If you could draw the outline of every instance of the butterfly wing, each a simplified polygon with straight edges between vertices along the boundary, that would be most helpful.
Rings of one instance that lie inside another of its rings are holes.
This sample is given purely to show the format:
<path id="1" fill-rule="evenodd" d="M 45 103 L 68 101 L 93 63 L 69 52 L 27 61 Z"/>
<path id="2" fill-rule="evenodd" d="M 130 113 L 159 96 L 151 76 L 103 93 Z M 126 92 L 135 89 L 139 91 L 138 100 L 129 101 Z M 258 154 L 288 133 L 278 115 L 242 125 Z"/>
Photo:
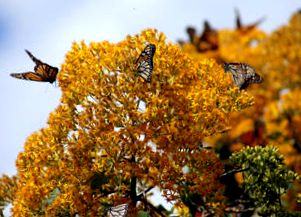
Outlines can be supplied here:
<path id="1" fill-rule="evenodd" d="M 53 83 L 56 79 L 57 74 L 58 72 L 58 68 L 50 66 L 50 65 L 43 63 L 39 65 L 37 65 L 35 66 L 35 70 L 36 74 L 38 74 L 42 77 L 43 77 L 45 82 L 48 82 Z"/>
<path id="2" fill-rule="evenodd" d="M 258 74 L 255 71 L 254 74 L 251 75 L 246 78 L 244 83 L 241 87 L 240 89 L 244 89 L 248 87 L 250 84 L 257 83 L 261 83 L 263 82 L 263 78 Z"/>
<path id="3" fill-rule="evenodd" d="M 257 83 L 261 83 L 263 82 L 263 78 L 258 74 L 257 74 L 255 69 L 250 66 L 246 64 L 242 64 L 242 71 L 243 71 L 245 75 L 244 79 L 244 83 L 241 88 L 242 89 L 244 89 L 251 84 Z"/>
<path id="4" fill-rule="evenodd" d="M 243 25 L 241 21 L 240 14 L 238 10 L 239 9 L 235 9 L 236 19 L 236 29 L 237 29 L 242 33 L 246 33 L 254 29 L 255 28 L 265 20 L 265 18 L 262 18 L 258 20 L 252 24 L 247 25 Z"/>
<path id="5" fill-rule="evenodd" d="M 261 83 L 265 80 L 258 74 L 256 72 L 254 76 L 252 76 L 252 83 Z"/>
<path id="6" fill-rule="evenodd" d="M 36 65 L 34 68 L 34 70 L 39 76 L 43 78 L 43 80 L 41 81 L 53 83 L 56 79 L 57 73 L 58 73 L 58 69 L 57 67 L 53 67 L 43 62 L 35 57 L 30 51 L 26 50 L 25 50 L 26 52 L 32 60 Z"/>
<path id="7" fill-rule="evenodd" d="M 135 63 L 136 65 L 137 63 L 137 74 L 141 77 L 147 82 L 151 82 L 151 79 L 153 67 L 153 57 L 155 53 L 156 49 L 156 47 L 154 44 L 150 44 L 148 45 L 147 45 L 138 58 Z"/>
<path id="8" fill-rule="evenodd" d="M 206 20 L 204 22 L 204 29 L 198 41 L 197 48 L 199 52 L 204 52 L 210 50 L 214 50 L 218 49 L 218 34 L 216 30 L 211 27 L 210 23 Z"/>
<path id="9" fill-rule="evenodd" d="M 243 63 L 224 63 L 224 67 L 225 71 L 230 71 L 232 75 L 234 83 L 237 86 L 241 89 L 246 89 L 250 84 L 255 83 L 262 83 L 263 81 L 262 77 L 258 74 L 256 73 L 255 69 L 248 65 Z"/>
<path id="10" fill-rule="evenodd" d="M 189 40 L 191 44 L 192 42 L 192 45 L 195 41 L 196 35 L 196 29 L 193 27 L 188 27 L 186 30 L 186 31 L 189 36 Z"/>
<path id="11" fill-rule="evenodd" d="M 25 49 L 25 51 L 32 60 L 36 65 L 40 65 L 44 63 L 38 59 L 34 56 L 33 55 L 31 52 Z"/>
<path id="12" fill-rule="evenodd" d="M 241 88 L 241 87 L 244 83 L 244 76 L 242 72 L 241 65 L 240 63 L 225 63 L 224 66 L 225 71 L 229 71 L 231 73 L 233 80 L 234 84 L 240 88 Z"/>
<path id="13" fill-rule="evenodd" d="M 137 70 L 138 75 L 143 78 L 146 82 L 151 82 L 152 70 L 153 68 L 149 62 L 145 61 L 141 61 Z"/>
<path id="14" fill-rule="evenodd" d="M 127 215 L 128 209 L 128 204 L 126 203 L 124 204 L 122 204 L 114 207 L 110 207 L 108 211 L 108 217 L 125 217 Z"/>
<path id="15" fill-rule="evenodd" d="M 40 81 L 43 82 L 44 80 L 44 78 L 40 75 L 36 73 L 32 72 L 27 72 L 23 73 L 12 73 L 9 75 L 15 78 L 26 80 L 36 81 Z"/>

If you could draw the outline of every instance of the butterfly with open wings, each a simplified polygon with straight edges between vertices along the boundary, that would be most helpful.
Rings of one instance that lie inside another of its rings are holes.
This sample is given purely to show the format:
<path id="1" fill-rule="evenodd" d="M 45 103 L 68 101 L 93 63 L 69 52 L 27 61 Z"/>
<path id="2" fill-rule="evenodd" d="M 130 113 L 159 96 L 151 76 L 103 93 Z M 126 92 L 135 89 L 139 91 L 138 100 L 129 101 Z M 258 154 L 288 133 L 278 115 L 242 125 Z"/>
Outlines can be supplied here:
<path id="1" fill-rule="evenodd" d="M 257 83 L 261 83 L 263 82 L 263 78 L 258 74 L 256 73 L 255 69 L 248 65 L 249 64 L 241 63 L 224 63 L 224 69 L 227 73 L 228 70 L 231 74 L 235 85 L 239 87 L 242 91 L 242 89 L 246 89 L 250 84 Z"/>
<path id="2" fill-rule="evenodd" d="M 147 45 L 138 58 L 135 63 L 137 67 L 137 74 L 145 80 L 145 82 L 151 82 L 152 73 L 153 69 L 153 57 L 155 53 L 156 49 L 156 47 L 154 44 L 151 44 Z"/>
<path id="3" fill-rule="evenodd" d="M 44 63 L 35 57 L 27 50 L 25 50 L 26 52 L 32 60 L 36 65 L 34 68 L 34 72 L 14 73 L 9 74 L 13 77 L 20 79 L 27 80 L 43 82 L 47 82 L 51 83 L 55 82 L 59 69 L 57 67 L 53 67 L 45 63 Z"/>

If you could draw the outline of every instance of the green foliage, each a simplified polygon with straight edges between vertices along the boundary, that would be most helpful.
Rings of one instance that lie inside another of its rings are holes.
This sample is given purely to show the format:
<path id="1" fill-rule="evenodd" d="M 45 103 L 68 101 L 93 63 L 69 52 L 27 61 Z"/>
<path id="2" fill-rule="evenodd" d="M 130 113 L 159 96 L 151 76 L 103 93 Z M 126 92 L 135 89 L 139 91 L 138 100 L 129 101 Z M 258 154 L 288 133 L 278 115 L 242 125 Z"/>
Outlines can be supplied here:
<path id="1" fill-rule="evenodd" d="M 138 213 L 138 217 L 149 217 L 150 216 L 148 212 L 142 211 L 140 210 Z"/>
<path id="2" fill-rule="evenodd" d="M 284 157 L 277 153 L 278 149 L 274 147 L 258 147 L 252 148 L 248 147 L 239 152 L 233 154 L 230 158 L 230 160 L 233 164 L 238 165 L 243 169 L 246 169 L 243 172 L 243 182 L 242 186 L 245 192 L 253 199 L 256 206 L 260 208 L 260 212 L 265 215 L 279 212 L 282 210 L 281 203 L 281 195 L 287 192 L 288 189 L 291 185 L 292 181 L 296 179 L 299 176 L 297 174 L 290 170 L 285 166 L 283 161 Z"/>

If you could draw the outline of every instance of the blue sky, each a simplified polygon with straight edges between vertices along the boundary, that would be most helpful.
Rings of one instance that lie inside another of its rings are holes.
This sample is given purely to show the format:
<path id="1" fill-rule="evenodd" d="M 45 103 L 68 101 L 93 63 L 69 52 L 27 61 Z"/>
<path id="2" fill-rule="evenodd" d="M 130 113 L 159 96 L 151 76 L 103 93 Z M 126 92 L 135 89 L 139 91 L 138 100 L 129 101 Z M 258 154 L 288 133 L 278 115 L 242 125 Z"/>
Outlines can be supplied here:
<path id="1" fill-rule="evenodd" d="M 27 136 L 45 126 L 50 112 L 58 106 L 61 92 L 58 86 L 43 83 L 24 81 L 11 78 L 8 73 L 33 70 L 34 65 L 23 49 L 28 49 L 37 57 L 51 65 L 60 67 L 64 60 L 64 56 L 70 48 L 73 41 L 85 40 L 86 42 L 107 40 L 114 42 L 121 40 L 128 34 L 135 34 L 146 28 L 152 27 L 164 32 L 169 40 L 174 42 L 178 39 L 187 39 L 185 29 L 188 24 L 201 29 L 204 19 L 208 19 L 214 28 L 232 28 L 234 24 L 234 8 L 239 8 L 243 23 L 250 23 L 262 17 L 267 18 L 259 27 L 269 32 L 286 23 L 292 13 L 301 8 L 301 0 L 265 0 L 223 1 L 213 0 L 209 1 L 199 0 L 153 0 L 149 1 L 133 0 L 95 0 L 83 1 L 69 0 L 61 1 L 57 0 L 47 1 L 30 0 L 24 1 L 18 0 L 0 1 L 0 101 L 0 118 L 1 122 L 0 129 L 0 174 L 6 173 L 11 175 L 15 173 L 15 160 L 19 152 L 23 150 L 23 145 Z"/>

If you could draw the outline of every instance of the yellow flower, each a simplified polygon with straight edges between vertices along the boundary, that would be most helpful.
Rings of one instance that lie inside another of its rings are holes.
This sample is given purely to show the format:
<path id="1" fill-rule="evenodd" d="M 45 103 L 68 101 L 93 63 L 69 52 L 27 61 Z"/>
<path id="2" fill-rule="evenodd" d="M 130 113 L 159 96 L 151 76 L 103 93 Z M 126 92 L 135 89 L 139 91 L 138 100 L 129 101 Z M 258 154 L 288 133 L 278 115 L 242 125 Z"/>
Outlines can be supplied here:
<path id="1" fill-rule="evenodd" d="M 105 172 L 105 176 L 100 181 L 103 191 L 115 192 L 112 197 L 117 198 L 121 197 L 128 187 L 128 183 L 134 177 L 144 183 L 154 183 L 167 187 L 172 191 L 177 191 L 177 180 L 182 172 L 183 161 L 192 166 L 191 159 L 185 153 L 177 150 L 198 148 L 201 140 L 206 136 L 219 133 L 229 128 L 229 113 L 251 106 L 254 100 L 245 92 L 234 87 L 230 78 L 215 60 L 191 58 L 177 46 L 167 42 L 164 34 L 152 29 L 148 29 L 135 36 L 129 36 L 119 43 L 113 44 L 106 41 L 87 44 L 83 42 L 73 44 L 58 75 L 59 85 L 62 91 L 61 102 L 55 111 L 50 114 L 47 126 L 27 139 L 24 152 L 19 155 L 17 163 L 20 187 L 16 193 L 17 200 L 28 198 L 22 202 L 22 207 L 30 209 L 32 213 L 42 212 L 56 213 L 63 208 L 69 212 L 86 215 L 94 209 L 86 209 L 94 197 L 89 197 L 91 189 L 85 184 L 87 179 L 93 175 L 97 169 Z M 151 84 L 147 84 L 135 74 L 135 61 L 148 43 L 156 44 L 156 52 L 153 59 L 154 65 Z M 45 199 L 56 186 L 61 192 L 54 201 L 45 207 Z M 194 174 L 194 180 L 201 182 L 207 180 Z M 215 158 L 210 157 L 206 162 L 216 165 Z M 194 161 L 202 161 L 202 156 L 195 156 Z M 110 197 L 104 194 L 102 200 L 109 201 Z M 203 163 L 198 163 L 198 168 L 205 170 Z M 94 203 L 96 210 L 103 205 Z M 220 185 L 212 185 L 212 192 Z M 20 212 L 19 208 L 13 212 Z M 221 168 L 215 168 L 212 172 Z M 199 185 L 193 188 L 198 189 Z"/>

